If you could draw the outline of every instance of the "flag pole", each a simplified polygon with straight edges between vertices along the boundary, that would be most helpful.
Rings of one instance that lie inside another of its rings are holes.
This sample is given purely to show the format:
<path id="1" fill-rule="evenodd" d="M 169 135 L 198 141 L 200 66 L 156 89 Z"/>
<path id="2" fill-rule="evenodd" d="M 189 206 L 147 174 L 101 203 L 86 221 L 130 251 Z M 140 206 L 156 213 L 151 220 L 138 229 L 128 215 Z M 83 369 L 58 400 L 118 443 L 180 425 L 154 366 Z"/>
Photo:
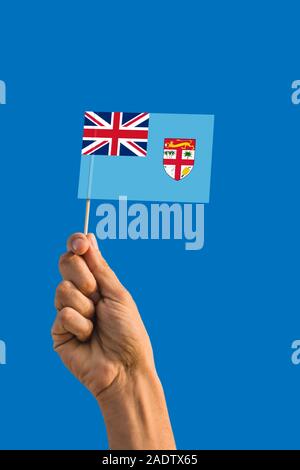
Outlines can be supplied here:
<path id="1" fill-rule="evenodd" d="M 90 155 L 88 178 L 88 186 L 86 202 L 85 216 L 84 227 L 84 234 L 87 235 L 88 231 L 89 224 L 90 208 L 90 204 L 92 192 L 92 188 L 93 172 L 94 159 L 94 155 Z"/>
<path id="2" fill-rule="evenodd" d="M 89 220 L 90 210 L 90 199 L 86 199 L 86 208 L 85 213 L 84 230 L 84 234 L 87 235 L 88 233 Z"/>

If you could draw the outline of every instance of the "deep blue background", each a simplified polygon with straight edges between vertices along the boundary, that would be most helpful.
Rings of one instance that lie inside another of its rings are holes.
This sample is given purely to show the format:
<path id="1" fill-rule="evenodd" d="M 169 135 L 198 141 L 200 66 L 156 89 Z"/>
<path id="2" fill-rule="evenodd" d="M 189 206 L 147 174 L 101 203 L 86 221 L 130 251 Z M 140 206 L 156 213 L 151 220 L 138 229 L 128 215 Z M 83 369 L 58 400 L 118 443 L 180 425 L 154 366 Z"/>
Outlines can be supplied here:
<path id="1" fill-rule="evenodd" d="M 165 389 L 178 446 L 184 448 L 300 448 L 299 428 L 300 418 L 300 369 L 290 363 L 291 342 L 300 336 L 299 305 L 299 142 L 300 107 L 290 105 L 290 84 L 299 77 L 299 2 L 285 2 L 284 7 L 262 2 L 184 2 L 177 5 L 173 2 L 112 2 L 92 2 L 6 3 L 0 10 L 0 78 L 7 82 L 7 105 L 0 108 L 1 196 L 1 288 L 0 337 L 7 342 L 8 364 L 0 369 L 0 448 L 107 448 L 104 427 L 96 404 L 89 394 L 64 368 L 51 348 L 50 327 L 54 317 L 53 298 L 58 279 L 57 260 L 70 233 L 82 229 L 85 202 L 76 199 L 80 160 L 82 113 L 87 108 L 114 110 L 216 114 L 211 200 L 206 209 L 206 242 L 202 252 L 186 252 L 181 241 L 106 241 L 101 244 L 104 254 L 136 299 L 153 342 L 158 369 Z"/>

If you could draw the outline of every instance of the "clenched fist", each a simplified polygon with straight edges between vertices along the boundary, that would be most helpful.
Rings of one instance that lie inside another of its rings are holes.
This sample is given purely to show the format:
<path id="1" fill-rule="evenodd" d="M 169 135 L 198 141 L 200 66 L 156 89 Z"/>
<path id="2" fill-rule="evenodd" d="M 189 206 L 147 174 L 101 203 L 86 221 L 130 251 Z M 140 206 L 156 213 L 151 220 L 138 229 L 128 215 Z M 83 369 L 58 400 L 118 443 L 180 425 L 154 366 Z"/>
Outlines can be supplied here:
<path id="1" fill-rule="evenodd" d="M 104 416 L 111 448 L 126 449 L 175 449 L 174 441 L 162 388 L 155 369 L 151 344 L 135 303 L 128 291 L 124 288 L 99 251 L 96 239 L 93 234 L 84 235 L 77 232 L 68 241 L 68 252 L 61 256 L 59 265 L 63 280 L 57 288 L 55 300 L 57 316 L 52 329 L 54 348 L 70 371 L 86 386 L 97 399 Z"/>

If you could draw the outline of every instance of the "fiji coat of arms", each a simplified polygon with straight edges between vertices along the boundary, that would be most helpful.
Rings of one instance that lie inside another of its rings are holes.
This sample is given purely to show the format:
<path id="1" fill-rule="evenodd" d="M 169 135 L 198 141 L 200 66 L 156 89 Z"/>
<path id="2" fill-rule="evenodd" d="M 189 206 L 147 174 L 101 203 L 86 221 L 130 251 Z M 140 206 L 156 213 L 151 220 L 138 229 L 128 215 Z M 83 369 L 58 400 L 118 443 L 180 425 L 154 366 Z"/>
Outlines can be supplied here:
<path id="1" fill-rule="evenodd" d="M 164 141 L 163 164 L 166 172 L 171 178 L 177 181 L 181 180 L 190 174 L 194 166 L 195 160 L 195 155 L 196 139 L 188 138 L 189 139 L 179 138 L 165 138 Z"/>

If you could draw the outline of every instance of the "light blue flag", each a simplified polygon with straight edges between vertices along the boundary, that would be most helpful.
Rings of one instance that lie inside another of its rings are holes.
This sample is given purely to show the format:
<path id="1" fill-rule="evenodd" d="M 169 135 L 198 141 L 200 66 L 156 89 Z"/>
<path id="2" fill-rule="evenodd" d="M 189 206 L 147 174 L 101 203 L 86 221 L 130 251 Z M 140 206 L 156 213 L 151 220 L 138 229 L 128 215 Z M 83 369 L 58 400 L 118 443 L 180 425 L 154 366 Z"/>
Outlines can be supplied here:
<path id="1" fill-rule="evenodd" d="M 128 200 L 143 201 L 189 202 L 202 203 L 209 203 L 212 151 L 214 115 L 173 114 L 104 112 L 88 111 L 85 116 L 78 197 L 84 199 L 114 200 L 126 195 Z"/>

